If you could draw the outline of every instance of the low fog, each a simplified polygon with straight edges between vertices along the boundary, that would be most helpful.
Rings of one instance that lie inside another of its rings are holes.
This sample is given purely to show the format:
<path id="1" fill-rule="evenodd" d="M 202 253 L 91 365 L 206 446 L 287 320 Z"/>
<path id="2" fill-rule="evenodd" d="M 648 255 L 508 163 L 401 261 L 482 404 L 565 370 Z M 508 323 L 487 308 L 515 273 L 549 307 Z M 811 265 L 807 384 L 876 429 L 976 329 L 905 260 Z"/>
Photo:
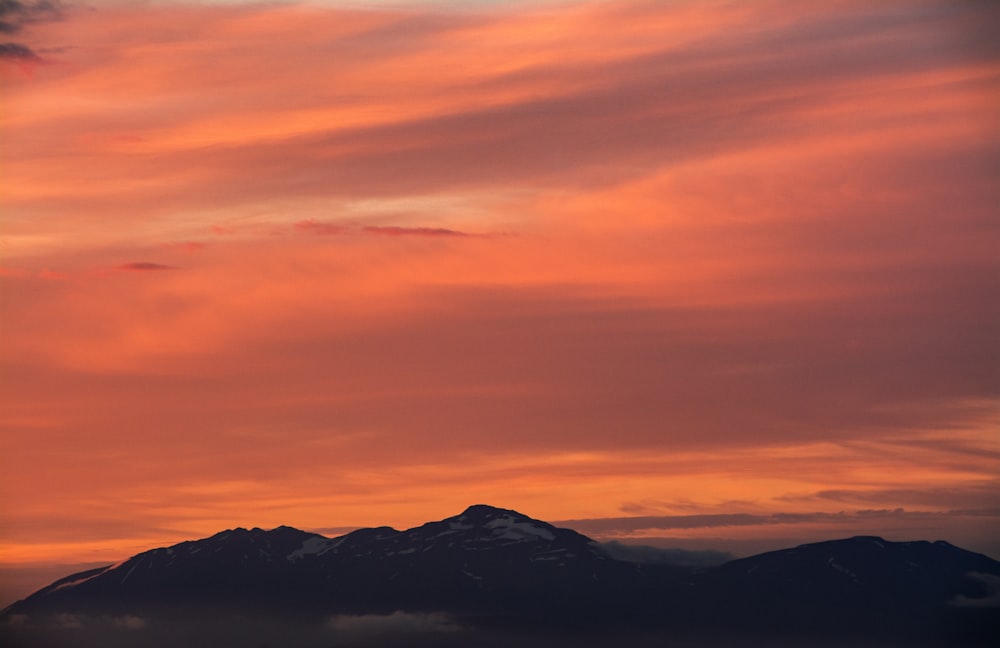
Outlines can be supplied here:
<path id="1" fill-rule="evenodd" d="M 721 648 L 725 646 L 792 648 L 832 648 L 845 645 L 842 639 L 735 636 L 674 636 L 668 632 L 629 632 L 625 631 L 591 632 L 545 628 L 508 619 L 477 619 L 474 624 L 443 612 L 419 613 L 397 611 L 387 615 L 336 615 L 321 623 L 264 620 L 257 618 L 233 617 L 208 621 L 185 621 L 145 618 L 136 616 L 102 617 L 68 614 L 42 619 L 32 619 L 22 616 L 11 619 L 0 629 L 0 644 L 8 648 L 229 648 L 456 648 L 470 646 L 497 648 L 514 646 L 530 648 L 599 648 L 610 647 Z M 902 648 L 904 644 L 852 640 L 849 645 L 861 648 Z"/>

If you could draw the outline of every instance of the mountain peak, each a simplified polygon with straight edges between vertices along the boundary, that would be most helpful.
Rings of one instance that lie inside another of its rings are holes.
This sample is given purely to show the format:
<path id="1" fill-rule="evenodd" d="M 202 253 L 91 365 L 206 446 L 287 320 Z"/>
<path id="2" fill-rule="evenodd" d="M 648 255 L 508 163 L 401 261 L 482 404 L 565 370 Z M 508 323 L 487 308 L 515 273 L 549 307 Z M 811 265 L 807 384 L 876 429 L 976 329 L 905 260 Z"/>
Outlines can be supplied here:
<path id="1" fill-rule="evenodd" d="M 531 518 L 516 511 L 509 509 L 505 509 L 483 504 L 474 504 L 465 509 L 461 514 L 455 517 L 460 520 L 489 520 L 504 517 L 513 517 L 525 520 L 531 520 Z"/>

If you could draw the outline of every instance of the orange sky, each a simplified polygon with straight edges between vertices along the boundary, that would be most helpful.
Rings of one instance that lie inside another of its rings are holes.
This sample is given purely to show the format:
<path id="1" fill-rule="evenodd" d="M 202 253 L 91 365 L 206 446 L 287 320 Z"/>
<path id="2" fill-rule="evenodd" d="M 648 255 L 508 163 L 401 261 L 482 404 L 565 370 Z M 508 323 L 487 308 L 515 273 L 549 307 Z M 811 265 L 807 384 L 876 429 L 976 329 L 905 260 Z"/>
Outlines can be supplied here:
<path id="1" fill-rule="evenodd" d="M 363 525 L 411 526 L 482 501 L 573 526 L 594 536 L 747 552 L 799 541 L 874 532 L 894 539 L 941 538 L 1000 557 L 1000 318 L 998 294 L 1000 115 L 1000 10 L 983 2 L 667 2 L 620 0 L 557 3 L 113 2 L 34 3 L 6 12 L 0 60 L 0 568 L 106 561 L 235 526 L 291 525 L 332 534 Z"/>

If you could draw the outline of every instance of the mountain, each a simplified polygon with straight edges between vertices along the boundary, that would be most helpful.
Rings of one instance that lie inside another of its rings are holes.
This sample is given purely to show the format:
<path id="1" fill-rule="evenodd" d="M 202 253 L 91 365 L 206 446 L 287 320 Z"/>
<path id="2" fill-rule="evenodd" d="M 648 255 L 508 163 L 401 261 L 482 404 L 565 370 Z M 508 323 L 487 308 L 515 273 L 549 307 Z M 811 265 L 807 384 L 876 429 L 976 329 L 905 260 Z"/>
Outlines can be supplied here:
<path id="1" fill-rule="evenodd" d="M 970 552 L 941 541 L 890 542 L 872 535 L 815 543 L 731 561 L 702 575 L 694 617 L 704 622 L 706 612 L 724 620 L 732 628 L 750 632 L 767 631 L 780 627 L 784 632 L 836 636 L 863 636 L 895 641 L 938 640 L 944 645 L 976 642 L 1000 631 L 1000 563 L 988 557 Z"/>
<path id="2" fill-rule="evenodd" d="M 283 526 L 272 530 L 237 528 L 200 540 L 143 552 L 123 562 L 64 578 L 7 608 L 6 614 L 100 613 L 140 615 L 165 608 L 197 606 L 201 610 L 263 610 L 305 616 L 309 614 L 391 612 L 398 609 L 501 611 L 520 607 L 550 611 L 571 606 L 567 602 L 618 584 L 631 585 L 641 579 L 639 566 L 610 559 L 594 541 L 574 531 L 556 527 L 509 510 L 477 505 L 456 516 L 401 532 L 388 527 L 362 529 L 333 539 Z"/>
<path id="3" fill-rule="evenodd" d="M 476 505 L 455 516 L 401 532 L 388 527 L 362 529 L 334 539 L 284 526 L 271 530 L 237 528 L 207 538 L 144 552 L 120 563 L 68 576 L 0 612 L 10 645 L 86 645 L 80 638 L 96 628 L 105 633 L 95 645 L 151 645 L 149 635 L 196 625 L 199 630 L 170 640 L 195 646 L 193 635 L 212 637 L 205 645 L 225 645 L 219 634 L 227 624 L 265 623 L 280 644 L 310 628 L 310 638 L 291 645 L 328 645 L 333 631 L 341 645 L 354 640 L 386 646 L 394 637 L 411 646 L 415 632 L 434 644 L 468 645 L 472 631 L 478 641 L 515 632 L 520 643 L 541 636 L 540 645 L 551 645 L 572 634 L 574 646 L 604 638 L 619 645 L 625 635 L 638 646 L 667 637 L 680 641 L 724 640 L 728 638 L 801 639 L 872 640 L 889 644 L 986 645 L 1000 628 L 997 603 L 1000 563 L 942 542 L 889 542 L 873 536 L 823 542 L 732 561 L 709 569 L 619 561 L 592 539 L 506 509 Z M 257 646 L 265 632 L 259 628 L 251 633 Z"/>

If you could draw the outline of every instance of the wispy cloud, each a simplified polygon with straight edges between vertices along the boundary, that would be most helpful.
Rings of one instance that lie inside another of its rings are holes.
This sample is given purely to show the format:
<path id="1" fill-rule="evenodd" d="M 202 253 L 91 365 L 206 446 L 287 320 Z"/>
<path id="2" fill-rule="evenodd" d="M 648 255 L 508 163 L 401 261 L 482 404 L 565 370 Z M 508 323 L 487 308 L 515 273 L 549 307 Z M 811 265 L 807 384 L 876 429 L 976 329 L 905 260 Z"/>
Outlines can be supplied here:
<path id="1" fill-rule="evenodd" d="M 632 517 L 561 520 L 558 524 L 600 537 L 655 535 L 659 532 L 696 529 L 714 529 L 730 527 L 803 525 L 821 524 L 847 529 L 849 533 L 854 529 L 894 528 L 896 523 L 910 521 L 924 523 L 964 517 L 990 517 L 1000 521 L 1000 509 L 935 511 L 895 509 L 864 509 L 834 512 L 782 512 L 766 514 L 712 514 L 669 516 L 636 516 Z M 885 527 L 886 521 L 894 524 Z"/>
<path id="2" fill-rule="evenodd" d="M 443 236 L 447 237 L 464 236 L 469 235 L 460 231 L 445 228 L 425 227 L 378 226 L 365 226 L 362 231 L 369 234 L 388 236 L 414 236 L 437 237 Z"/>
<path id="3" fill-rule="evenodd" d="M 57 20 L 63 17 L 63 7 L 58 0 L 37 0 L 33 2 L 17 0 L 0 0 L 0 35 L 16 35 L 20 39 L 25 28 L 34 23 Z M 43 63 L 43 59 L 34 48 L 21 42 L 0 42 L 0 63 L 7 62 L 29 70 L 39 63 Z"/>
<path id="4" fill-rule="evenodd" d="M 345 233 L 348 229 L 346 226 L 334 223 L 320 222 L 311 219 L 297 222 L 293 225 L 297 230 L 319 235 L 332 235 Z"/>
<path id="5" fill-rule="evenodd" d="M 41 21 L 59 19 L 63 14 L 63 6 L 59 0 L 0 0 L 0 33 L 16 33 L 20 31 L 27 25 Z"/>
<path id="6" fill-rule="evenodd" d="M 18 61 L 40 61 L 41 59 L 32 49 L 24 45 L 16 43 L 9 42 L 7 43 L 0 43 L 0 59 L 8 59 Z"/>
<path id="7" fill-rule="evenodd" d="M 172 266 L 151 262 L 130 262 L 116 266 L 116 269 L 124 271 L 137 271 L 141 272 L 146 271 L 151 271 L 172 270 L 177 268 Z"/>
<path id="8" fill-rule="evenodd" d="M 326 222 L 310 219 L 294 223 L 294 228 L 298 231 L 324 236 L 357 233 L 394 237 L 416 236 L 423 237 L 453 237 L 470 236 L 467 233 L 452 229 L 436 227 L 416 226 L 354 226 L 349 224 L 332 222 Z"/>
<path id="9" fill-rule="evenodd" d="M 963 510 L 975 509 L 988 510 L 990 506 L 995 505 L 999 485 L 994 482 L 983 482 L 964 485 L 960 487 L 954 486 L 923 488 L 883 489 L 832 489 L 819 491 L 811 494 L 781 496 L 779 500 L 800 504 L 811 501 L 826 501 L 839 502 L 856 505 L 875 504 L 883 502 L 896 502 L 907 506 L 932 507 L 938 510 L 944 509 Z M 914 444 L 919 444 L 919 440 L 914 440 Z"/>

